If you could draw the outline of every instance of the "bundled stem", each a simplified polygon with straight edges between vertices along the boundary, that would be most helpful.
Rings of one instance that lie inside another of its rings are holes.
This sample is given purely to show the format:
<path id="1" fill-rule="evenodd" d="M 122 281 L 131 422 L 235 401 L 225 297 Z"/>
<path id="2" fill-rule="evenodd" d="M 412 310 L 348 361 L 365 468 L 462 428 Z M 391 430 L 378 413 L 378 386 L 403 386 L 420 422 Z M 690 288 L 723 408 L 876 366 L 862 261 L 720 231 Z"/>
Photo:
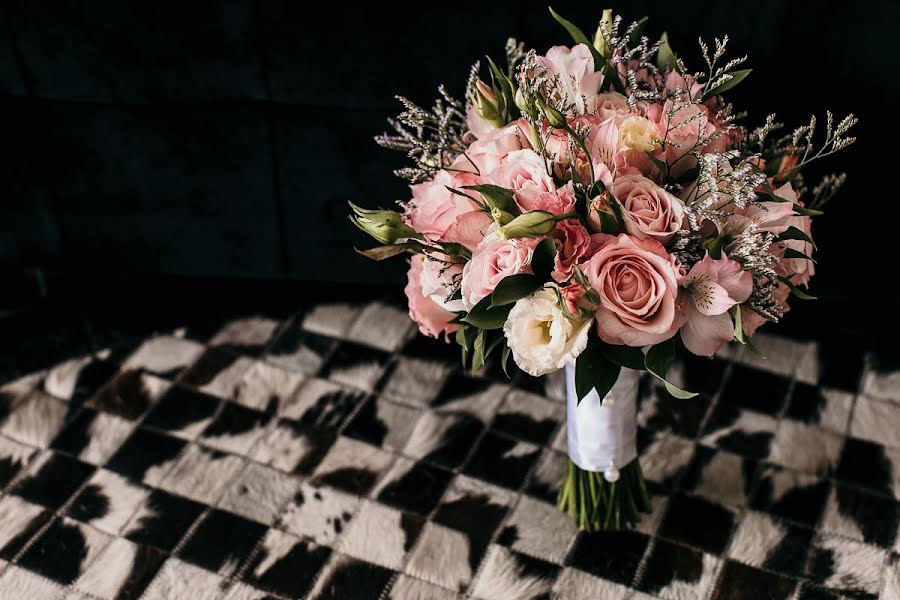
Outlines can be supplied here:
<path id="1" fill-rule="evenodd" d="M 558 508 L 569 515 L 581 530 L 589 531 L 618 530 L 635 525 L 639 521 L 641 513 L 649 513 L 651 509 L 650 500 L 638 459 L 636 458 L 619 471 L 618 481 L 608 482 L 602 472 L 585 471 L 569 460 L 566 473 L 559 489 L 557 501 Z"/>

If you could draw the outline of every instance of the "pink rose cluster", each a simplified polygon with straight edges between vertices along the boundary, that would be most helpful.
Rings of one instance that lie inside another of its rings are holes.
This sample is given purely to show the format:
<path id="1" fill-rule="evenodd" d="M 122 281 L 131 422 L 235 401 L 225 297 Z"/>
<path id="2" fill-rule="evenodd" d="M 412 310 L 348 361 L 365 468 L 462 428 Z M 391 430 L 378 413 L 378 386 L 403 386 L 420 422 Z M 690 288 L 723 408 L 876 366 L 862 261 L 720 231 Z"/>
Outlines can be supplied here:
<path id="1" fill-rule="evenodd" d="M 790 289 L 807 285 L 814 272 L 810 221 L 785 169 L 776 174 L 765 171 L 764 159 L 754 159 L 766 176 L 758 181 L 759 202 L 739 201 L 720 188 L 710 214 L 690 212 L 700 196 L 713 193 L 702 180 L 702 157 L 738 149 L 746 133 L 731 124 L 718 94 L 702 100 L 704 87 L 694 77 L 670 70 L 657 77 L 647 69 L 633 71 L 634 78 L 594 63 L 596 53 L 583 44 L 553 48 L 517 72 L 515 96 L 501 100 L 502 91 L 479 81 L 465 116 L 467 147 L 426 180 L 413 185 L 402 218 L 429 250 L 411 259 L 407 290 L 410 315 L 425 335 L 446 337 L 458 329 L 461 320 L 510 276 L 534 274 L 537 253 L 552 251 L 545 288 L 557 289 L 561 307 L 571 320 L 593 319 L 596 335 L 606 343 L 638 347 L 658 344 L 677 336 L 690 352 L 708 357 L 735 337 L 736 320 L 747 336 L 772 317 L 753 303 L 756 286 L 766 284 L 779 312 L 784 313 Z M 750 235 L 767 235 L 770 271 L 767 281 L 751 265 L 742 246 Z M 548 215 L 553 227 L 512 236 L 510 221 L 532 213 Z M 536 104 L 523 95 L 533 71 L 543 73 L 542 96 Z M 636 78 L 644 88 L 660 92 L 655 99 L 630 97 L 621 91 Z M 493 204 L 479 190 L 488 186 L 508 192 L 507 204 Z M 719 160 L 718 172 L 726 174 L 733 165 Z M 509 114 L 508 120 L 498 122 L 497 114 Z M 617 76 L 621 85 L 609 84 Z"/>

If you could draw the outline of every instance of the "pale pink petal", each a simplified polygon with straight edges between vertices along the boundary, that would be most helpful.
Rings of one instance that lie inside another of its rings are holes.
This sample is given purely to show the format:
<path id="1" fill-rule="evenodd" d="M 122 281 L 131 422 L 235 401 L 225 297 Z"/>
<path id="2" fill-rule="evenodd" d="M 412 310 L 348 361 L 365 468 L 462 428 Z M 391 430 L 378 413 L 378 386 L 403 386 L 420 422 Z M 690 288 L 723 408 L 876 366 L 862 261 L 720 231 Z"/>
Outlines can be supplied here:
<path id="1" fill-rule="evenodd" d="M 732 340 L 733 336 L 733 324 L 728 314 L 724 313 L 712 316 L 703 315 L 693 308 L 689 308 L 688 320 L 682 328 L 681 333 L 682 340 L 689 351 L 699 356 L 713 356 L 722 345 Z"/>

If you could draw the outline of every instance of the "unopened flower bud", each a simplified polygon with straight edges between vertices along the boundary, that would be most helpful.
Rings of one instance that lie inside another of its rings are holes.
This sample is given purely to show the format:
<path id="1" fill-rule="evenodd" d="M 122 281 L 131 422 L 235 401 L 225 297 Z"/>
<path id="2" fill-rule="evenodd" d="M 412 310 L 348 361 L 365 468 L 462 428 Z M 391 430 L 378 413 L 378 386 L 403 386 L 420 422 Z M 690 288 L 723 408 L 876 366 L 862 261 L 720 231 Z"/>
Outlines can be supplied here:
<path id="1" fill-rule="evenodd" d="M 593 43 L 594 47 L 602 57 L 607 58 L 611 56 L 612 52 L 603 35 L 603 31 L 610 32 L 612 28 L 613 18 L 613 14 L 612 9 L 604 9 L 601 19 L 595 34 Z"/>
<path id="2" fill-rule="evenodd" d="M 556 128 L 564 128 L 568 126 L 565 116 L 559 111 L 542 100 L 540 100 L 540 108 L 551 127 Z"/>
<path id="3" fill-rule="evenodd" d="M 398 212 L 389 210 L 367 210 L 350 203 L 354 214 L 350 216 L 351 221 L 360 229 L 381 243 L 387 245 L 395 244 L 400 239 L 418 237 L 417 233 L 403 221 L 402 217 Z"/>
<path id="4" fill-rule="evenodd" d="M 474 102 L 478 114 L 492 125 L 496 127 L 501 127 L 506 124 L 505 114 L 506 110 L 505 101 L 502 95 L 498 96 L 496 92 L 480 79 L 475 81 Z"/>
<path id="5" fill-rule="evenodd" d="M 540 237 L 548 234 L 554 229 L 559 218 L 551 213 L 543 211 L 530 211 L 516 217 L 509 222 L 498 229 L 498 233 L 501 238 L 505 240 L 527 237 L 532 238 Z"/>

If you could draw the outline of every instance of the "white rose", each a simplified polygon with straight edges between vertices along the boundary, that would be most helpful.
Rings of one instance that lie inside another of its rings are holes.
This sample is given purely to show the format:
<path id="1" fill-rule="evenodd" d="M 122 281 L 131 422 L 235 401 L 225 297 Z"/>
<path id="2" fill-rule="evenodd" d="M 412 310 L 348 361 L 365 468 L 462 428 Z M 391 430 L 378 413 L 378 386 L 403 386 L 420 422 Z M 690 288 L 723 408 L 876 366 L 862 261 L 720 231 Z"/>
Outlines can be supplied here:
<path id="1" fill-rule="evenodd" d="M 532 376 L 540 376 L 562 368 L 577 357 L 586 347 L 592 318 L 582 321 L 574 321 L 566 317 L 558 303 L 558 297 L 554 289 L 542 289 L 529 297 L 518 300 L 510 312 L 504 326 L 505 337 L 517 365 Z"/>

